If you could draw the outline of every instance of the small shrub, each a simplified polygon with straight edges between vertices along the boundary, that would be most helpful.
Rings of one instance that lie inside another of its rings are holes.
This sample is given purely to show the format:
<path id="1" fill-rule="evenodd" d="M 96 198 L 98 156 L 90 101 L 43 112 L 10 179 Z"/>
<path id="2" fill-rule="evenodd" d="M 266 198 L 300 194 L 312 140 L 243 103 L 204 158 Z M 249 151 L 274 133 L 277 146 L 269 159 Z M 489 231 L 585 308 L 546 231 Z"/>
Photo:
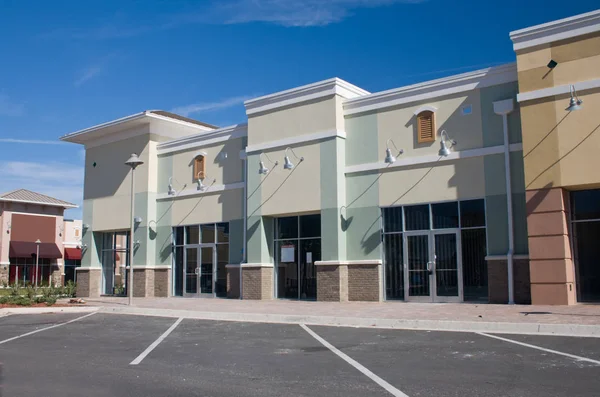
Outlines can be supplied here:
<path id="1" fill-rule="evenodd" d="M 10 295 L 13 296 L 18 296 L 19 294 L 19 285 L 17 282 L 10 287 Z"/>
<path id="2" fill-rule="evenodd" d="M 64 295 L 66 295 L 68 297 L 75 297 L 76 295 L 76 284 L 71 280 L 69 280 L 65 286 L 64 289 Z"/>

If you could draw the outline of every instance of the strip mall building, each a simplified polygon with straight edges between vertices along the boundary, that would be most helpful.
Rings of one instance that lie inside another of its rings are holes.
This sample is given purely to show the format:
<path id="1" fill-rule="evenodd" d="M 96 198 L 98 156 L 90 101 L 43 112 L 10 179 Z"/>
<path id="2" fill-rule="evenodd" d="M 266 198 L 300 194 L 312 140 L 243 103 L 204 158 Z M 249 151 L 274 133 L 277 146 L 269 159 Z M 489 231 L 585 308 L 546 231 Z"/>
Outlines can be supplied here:
<path id="1" fill-rule="evenodd" d="M 147 111 L 66 135 L 61 139 L 86 146 L 82 267 L 76 270 L 80 297 L 123 292 L 129 247 L 131 169 L 123 163 L 135 152 L 144 163 L 135 170 L 135 217 L 139 217 L 134 234 L 134 296 L 224 297 L 250 299 L 310 299 L 320 301 L 374 301 L 395 300 L 433 302 L 480 301 L 498 303 L 569 304 L 600 301 L 600 189 L 600 132 L 600 10 L 510 33 L 517 62 L 372 94 L 337 77 L 246 101 L 247 123 L 220 128 L 163 111 Z"/>

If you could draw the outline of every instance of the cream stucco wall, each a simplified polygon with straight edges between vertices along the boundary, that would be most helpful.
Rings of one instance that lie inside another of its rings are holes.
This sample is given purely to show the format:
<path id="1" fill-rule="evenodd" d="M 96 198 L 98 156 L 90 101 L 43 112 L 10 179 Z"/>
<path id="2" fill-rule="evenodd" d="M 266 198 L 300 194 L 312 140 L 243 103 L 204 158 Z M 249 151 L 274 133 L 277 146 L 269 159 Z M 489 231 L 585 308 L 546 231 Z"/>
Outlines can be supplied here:
<path id="1" fill-rule="evenodd" d="M 261 202 L 259 210 L 262 215 L 274 215 L 318 211 L 321 207 L 321 188 L 320 183 L 321 163 L 320 158 L 321 152 L 319 141 L 302 145 L 297 145 L 292 148 L 299 157 L 305 157 L 302 163 L 289 152 L 287 153 L 295 166 L 291 171 L 283 169 L 285 153 L 285 148 L 264 152 L 274 161 L 279 161 L 279 166 L 274 166 L 265 161 L 265 165 L 271 169 L 267 175 L 261 176 L 260 189 L 258 190 L 261 194 Z M 249 188 L 248 195 L 253 195 L 253 190 Z M 258 172 L 258 169 L 250 169 L 249 172 Z"/>
<path id="2" fill-rule="evenodd" d="M 321 132 L 332 131 L 336 129 L 339 117 L 337 109 L 341 108 L 340 100 L 335 95 L 325 98 L 299 104 L 292 107 L 282 108 L 256 115 L 250 116 L 248 120 L 248 145 L 253 145 L 293 137 Z"/>
<path id="3" fill-rule="evenodd" d="M 76 246 L 81 244 L 82 234 L 82 220 L 64 220 L 64 227 L 63 240 L 64 244 L 72 246 Z"/>
<path id="4" fill-rule="evenodd" d="M 242 218 L 243 193 L 243 189 L 233 189 L 220 192 L 212 193 L 208 193 L 195 197 L 172 200 L 172 205 L 169 209 L 171 213 L 171 226 L 201 224 L 206 223 L 225 222 Z"/>

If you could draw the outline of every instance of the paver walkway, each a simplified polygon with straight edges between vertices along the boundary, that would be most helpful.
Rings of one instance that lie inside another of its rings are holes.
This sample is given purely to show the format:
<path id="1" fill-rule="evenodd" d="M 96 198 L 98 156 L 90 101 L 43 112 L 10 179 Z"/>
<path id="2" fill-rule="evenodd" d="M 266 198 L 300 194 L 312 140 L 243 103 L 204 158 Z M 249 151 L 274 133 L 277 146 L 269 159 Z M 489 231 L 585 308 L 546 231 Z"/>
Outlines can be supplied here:
<path id="1" fill-rule="evenodd" d="M 379 303 L 353 302 L 316 302 L 281 300 L 260 301 L 225 299 L 161 298 L 134 298 L 133 306 L 139 308 L 223 313 L 266 314 L 318 316 L 412 320 L 466 321 L 548 324 L 583 325 L 600 325 L 600 305 L 546 306 L 473 304 L 383 302 Z M 102 297 L 95 299 L 86 299 L 88 306 L 119 307 L 127 306 L 127 298 Z"/>

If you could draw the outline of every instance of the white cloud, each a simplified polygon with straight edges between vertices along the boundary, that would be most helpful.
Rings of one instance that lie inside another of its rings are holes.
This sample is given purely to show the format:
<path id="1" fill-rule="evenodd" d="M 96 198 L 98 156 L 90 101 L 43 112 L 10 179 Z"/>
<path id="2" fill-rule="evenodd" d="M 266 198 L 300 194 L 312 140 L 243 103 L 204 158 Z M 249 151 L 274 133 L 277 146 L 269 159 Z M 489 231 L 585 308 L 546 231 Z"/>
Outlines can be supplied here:
<path id="1" fill-rule="evenodd" d="M 48 140 L 36 140 L 24 139 L 4 138 L 0 138 L 0 142 L 5 143 L 25 144 L 29 144 L 54 145 L 60 145 L 64 144 L 63 142 L 56 140 L 58 141 Z"/>
<path id="2" fill-rule="evenodd" d="M 100 74 L 102 70 L 102 66 L 92 66 L 87 68 L 80 72 L 79 77 L 75 80 L 74 85 L 77 87 L 81 86 L 84 83 L 91 79 Z"/>
<path id="3" fill-rule="evenodd" d="M 83 180 L 84 170 L 83 166 L 61 162 L 51 162 L 45 163 L 18 161 L 0 161 L 0 190 L 4 192 L 22 188 L 47 195 L 58 199 L 63 200 L 79 205 L 79 209 L 69 210 L 68 216 L 77 218 L 81 217 L 81 208 L 83 200 Z"/>
<path id="4" fill-rule="evenodd" d="M 217 19 L 221 18 L 223 23 L 233 24 L 255 22 L 261 22 L 272 23 L 284 26 L 294 27 L 323 26 L 341 21 L 352 15 L 353 10 L 364 8 L 372 8 L 402 3 L 407 4 L 415 4 L 425 2 L 426 0 L 298 0 L 233 0 L 231 1 L 222 1 L 215 4 L 212 10 Z"/>
<path id="5" fill-rule="evenodd" d="M 24 104 L 12 102 L 7 95 L 0 94 L 0 115 L 7 116 L 22 116 L 25 112 L 25 108 Z"/>
<path id="6" fill-rule="evenodd" d="M 224 99 L 220 101 L 212 102 L 199 103 L 193 104 L 177 107 L 171 110 L 172 112 L 186 117 L 192 114 L 208 112 L 232 107 L 242 103 L 245 101 L 255 97 L 256 96 L 238 96 Z"/>

